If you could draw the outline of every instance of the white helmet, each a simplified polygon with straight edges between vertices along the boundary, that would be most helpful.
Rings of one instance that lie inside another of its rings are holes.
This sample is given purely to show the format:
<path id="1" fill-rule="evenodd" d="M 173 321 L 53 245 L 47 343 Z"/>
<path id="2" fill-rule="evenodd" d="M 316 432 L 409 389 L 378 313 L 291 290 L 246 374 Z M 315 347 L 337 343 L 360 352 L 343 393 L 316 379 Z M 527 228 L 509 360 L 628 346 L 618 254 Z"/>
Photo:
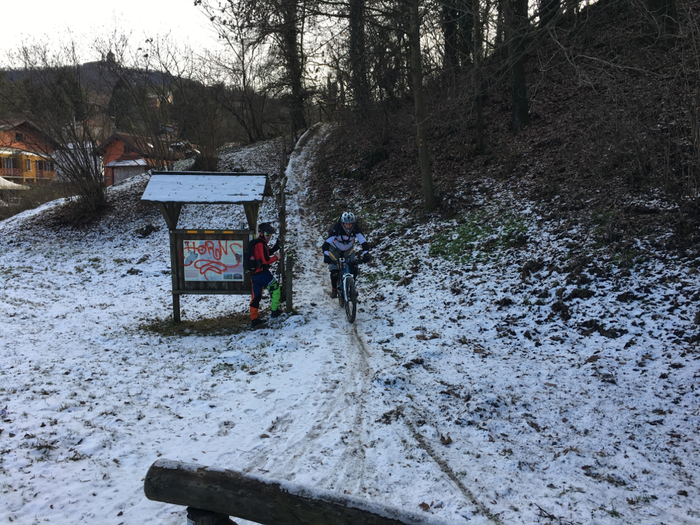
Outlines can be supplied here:
<path id="1" fill-rule="evenodd" d="M 341 217 L 341 222 L 344 223 L 350 223 L 354 224 L 356 221 L 355 215 L 351 212 L 344 212 Z"/>

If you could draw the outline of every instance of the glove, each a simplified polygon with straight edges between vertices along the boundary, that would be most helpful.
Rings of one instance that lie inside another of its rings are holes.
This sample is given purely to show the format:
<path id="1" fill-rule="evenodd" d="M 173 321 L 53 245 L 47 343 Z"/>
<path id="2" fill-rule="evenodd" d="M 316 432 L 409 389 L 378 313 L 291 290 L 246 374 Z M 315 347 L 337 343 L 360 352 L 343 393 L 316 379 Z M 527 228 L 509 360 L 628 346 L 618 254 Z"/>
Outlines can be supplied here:
<path id="1" fill-rule="evenodd" d="M 328 264 L 332 264 L 334 262 L 330 256 L 324 254 L 324 263 Z"/>
<path id="2" fill-rule="evenodd" d="M 370 253 L 366 252 L 362 255 L 362 262 L 364 263 L 368 263 L 371 259 Z"/>

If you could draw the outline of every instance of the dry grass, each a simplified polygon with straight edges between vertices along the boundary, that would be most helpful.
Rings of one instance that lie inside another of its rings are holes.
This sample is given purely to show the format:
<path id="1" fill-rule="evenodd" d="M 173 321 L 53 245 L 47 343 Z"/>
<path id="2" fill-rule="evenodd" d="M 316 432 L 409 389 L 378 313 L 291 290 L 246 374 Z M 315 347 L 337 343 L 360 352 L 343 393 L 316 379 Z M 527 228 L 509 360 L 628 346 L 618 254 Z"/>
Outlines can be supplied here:
<path id="1" fill-rule="evenodd" d="M 0 190 L 0 200 L 8 204 L 7 206 L 0 205 L 0 220 L 6 219 L 30 209 L 33 209 L 43 204 L 63 197 L 65 193 L 63 186 L 58 184 L 51 184 L 49 185 L 31 185 L 30 190 L 12 191 L 14 192 Z"/>

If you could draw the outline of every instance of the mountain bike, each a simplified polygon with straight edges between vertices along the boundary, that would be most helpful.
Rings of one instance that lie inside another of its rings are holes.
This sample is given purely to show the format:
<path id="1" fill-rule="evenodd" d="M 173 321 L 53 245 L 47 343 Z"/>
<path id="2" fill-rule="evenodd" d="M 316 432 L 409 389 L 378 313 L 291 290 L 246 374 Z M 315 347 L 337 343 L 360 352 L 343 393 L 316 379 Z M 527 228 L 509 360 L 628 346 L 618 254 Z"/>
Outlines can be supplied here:
<path id="1" fill-rule="evenodd" d="M 356 317 L 357 301 L 357 293 L 355 280 L 350 270 L 350 263 L 357 264 L 359 261 L 354 252 L 354 247 L 344 252 L 336 249 L 328 251 L 335 260 L 339 270 L 338 297 L 340 306 L 344 307 L 346 316 L 348 322 L 353 323 Z"/>

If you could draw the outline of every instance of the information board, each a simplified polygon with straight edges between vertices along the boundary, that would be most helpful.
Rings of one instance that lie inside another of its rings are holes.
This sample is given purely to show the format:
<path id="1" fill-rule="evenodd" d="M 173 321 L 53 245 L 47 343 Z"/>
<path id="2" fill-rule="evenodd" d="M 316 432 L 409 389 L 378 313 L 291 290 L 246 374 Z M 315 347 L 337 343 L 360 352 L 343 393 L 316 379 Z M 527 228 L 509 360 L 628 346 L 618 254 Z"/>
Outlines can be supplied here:
<path id="1" fill-rule="evenodd" d="M 184 276 L 185 281 L 244 281 L 243 254 L 243 241 L 219 239 L 218 240 L 189 239 L 183 240 L 182 249 Z"/>
<path id="2" fill-rule="evenodd" d="M 199 293 L 248 294 L 251 290 L 249 277 L 244 272 L 243 257 L 252 233 L 247 230 L 172 230 L 171 235 L 171 245 L 174 249 L 173 260 L 173 290 L 175 294 Z"/>

